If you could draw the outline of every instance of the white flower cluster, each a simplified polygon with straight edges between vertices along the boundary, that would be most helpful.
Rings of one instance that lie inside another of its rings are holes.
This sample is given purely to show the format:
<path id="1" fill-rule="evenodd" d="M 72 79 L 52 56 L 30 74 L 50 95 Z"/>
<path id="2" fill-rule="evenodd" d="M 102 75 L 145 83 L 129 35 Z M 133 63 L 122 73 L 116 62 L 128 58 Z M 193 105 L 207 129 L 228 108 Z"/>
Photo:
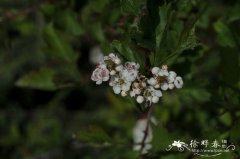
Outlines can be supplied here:
<path id="1" fill-rule="evenodd" d="M 107 56 L 104 56 L 97 66 L 97 67 L 93 72 L 91 78 L 94 81 L 99 85 L 104 81 L 109 81 L 110 79 L 109 85 L 112 87 L 115 94 L 120 94 L 123 96 L 131 95 L 129 96 L 136 98 L 137 103 L 143 103 L 144 101 L 148 101 L 151 103 L 157 103 L 162 95 L 162 91 L 171 90 L 175 88 L 182 88 L 183 84 L 183 81 L 181 77 L 177 75 L 174 71 L 168 71 L 167 65 L 163 65 L 161 68 L 157 67 L 153 67 L 151 71 L 152 73 L 152 77 L 148 79 L 147 77 L 139 73 L 139 64 L 132 62 L 125 62 L 123 65 L 120 58 L 112 53 Z"/>

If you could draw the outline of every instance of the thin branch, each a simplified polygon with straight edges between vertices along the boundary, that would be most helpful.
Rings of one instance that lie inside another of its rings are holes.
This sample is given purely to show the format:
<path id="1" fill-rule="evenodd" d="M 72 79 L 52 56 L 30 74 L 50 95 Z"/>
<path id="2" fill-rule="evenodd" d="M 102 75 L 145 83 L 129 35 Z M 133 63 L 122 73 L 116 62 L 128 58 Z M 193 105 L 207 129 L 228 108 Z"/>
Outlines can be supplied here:
<path id="1" fill-rule="evenodd" d="M 145 146 L 145 142 L 149 134 L 148 135 L 150 125 L 150 121 L 152 113 L 153 107 L 153 106 L 150 102 L 146 102 L 145 106 L 146 108 L 146 110 L 143 115 L 147 120 L 146 128 L 145 128 L 144 132 L 144 136 L 142 142 L 140 144 L 141 146 L 140 153 L 142 153 L 143 149 Z"/>

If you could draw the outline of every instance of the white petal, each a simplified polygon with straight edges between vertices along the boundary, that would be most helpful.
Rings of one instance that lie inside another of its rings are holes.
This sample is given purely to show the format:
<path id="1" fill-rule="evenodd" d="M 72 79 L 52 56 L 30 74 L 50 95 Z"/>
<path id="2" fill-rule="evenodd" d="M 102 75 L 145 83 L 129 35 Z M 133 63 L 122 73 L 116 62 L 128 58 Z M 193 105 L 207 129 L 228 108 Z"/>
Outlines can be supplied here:
<path id="1" fill-rule="evenodd" d="M 130 90 L 130 86 L 127 82 L 125 85 L 124 83 L 121 87 L 122 90 L 125 91 L 129 91 Z"/>
<path id="2" fill-rule="evenodd" d="M 157 97 L 161 97 L 162 96 L 162 92 L 159 90 L 157 90 L 154 92 Z"/>
<path id="3" fill-rule="evenodd" d="M 155 103 L 157 103 L 159 101 L 159 97 L 155 96 L 152 97 L 152 102 Z"/>
<path id="4" fill-rule="evenodd" d="M 120 81 L 119 80 L 118 76 L 117 78 L 116 76 L 113 81 L 116 82 Z"/>
<path id="5" fill-rule="evenodd" d="M 107 76 L 102 79 L 104 81 L 108 81 L 109 80 L 109 76 Z"/>
<path id="6" fill-rule="evenodd" d="M 114 61 L 114 63 L 118 65 L 119 64 L 121 63 L 121 60 L 118 58 L 117 57 Z"/>
<path id="7" fill-rule="evenodd" d="M 100 63 L 98 66 L 98 68 L 105 69 L 107 69 L 107 65 L 104 63 Z"/>
<path id="8" fill-rule="evenodd" d="M 136 96 L 135 95 L 134 91 L 130 91 L 130 96 L 132 97 Z"/>
<path id="9" fill-rule="evenodd" d="M 174 84 L 172 83 L 171 82 L 168 86 L 171 91 L 174 87 Z"/>
<path id="10" fill-rule="evenodd" d="M 175 79 L 176 78 L 170 75 L 168 77 L 168 83 L 173 83 Z"/>
<path id="11" fill-rule="evenodd" d="M 167 70 L 163 70 L 163 74 L 164 76 L 168 76 L 169 74 Z"/>
<path id="12" fill-rule="evenodd" d="M 139 83 L 135 82 L 134 81 L 133 85 L 135 88 L 139 87 Z"/>
<path id="13" fill-rule="evenodd" d="M 121 91 L 120 87 L 118 86 L 113 86 L 113 90 L 115 94 L 119 94 Z"/>
<path id="14" fill-rule="evenodd" d="M 159 67 L 153 67 L 151 71 L 152 71 L 152 74 L 157 75 L 159 73 L 160 69 Z"/>
<path id="15" fill-rule="evenodd" d="M 136 99 L 139 104 L 141 104 L 144 100 L 143 96 L 138 96 L 137 99 Z"/>
<path id="16" fill-rule="evenodd" d="M 124 91 L 122 91 L 121 94 L 123 97 L 127 96 L 127 93 Z"/>
<path id="17" fill-rule="evenodd" d="M 97 80 L 99 81 L 96 81 L 97 86 L 98 85 L 102 84 L 102 80 Z"/>
<path id="18" fill-rule="evenodd" d="M 142 82 L 141 85 L 144 89 L 146 87 L 146 83 L 144 82 Z"/>
<path id="19" fill-rule="evenodd" d="M 161 89 L 163 90 L 167 90 L 168 88 L 168 84 L 167 83 L 163 83 L 162 85 L 161 83 Z"/>
<path id="20" fill-rule="evenodd" d="M 154 84 L 154 88 L 158 88 L 156 89 L 160 88 L 160 84 L 156 84 L 155 86 Z"/>
<path id="21" fill-rule="evenodd" d="M 138 89 L 134 89 L 134 91 L 136 94 L 140 94 L 141 92 L 141 90 L 137 88 Z"/>
<path id="22" fill-rule="evenodd" d="M 178 88 L 182 88 L 183 84 L 183 82 L 182 78 L 178 76 L 178 78 L 177 76 L 174 82 L 174 83 L 177 89 Z"/>
<path id="23" fill-rule="evenodd" d="M 113 82 L 109 82 L 109 86 L 113 86 Z"/>
<path id="24" fill-rule="evenodd" d="M 146 100 L 150 102 L 151 104 L 152 100 L 152 97 L 150 95 L 149 98 L 148 96 Z"/>
<path id="25" fill-rule="evenodd" d="M 124 66 L 120 65 L 115 67 L 116 71 L 120 72 L 121 70 L 122 72 L 123 67 Z"/>
<path id="26" fill-rule="evenodd" d="M 162 69 L 160 69 L 158 73 L 159 76 L 164 76 L 164 73 Z"/>
<path id="27" fill-rule="evenodd" d="M 137 62 L 136 64 L 136 69 L 139 69 L 140 67 L 140 66 Z"/>
<path id="28" fill-rule="evenodd" d="M 115 54 L 114 53 L 111 53 L 107 56 L 115 56 Z"/>
<path id="29" fill-rule="evenodd" d="M 151 85 L 155 85 L 157 82 L 158 81 L 153 78 L 150 78 L 148 81 L 149 84 Z"/>
<path id="30" fill-rule="evenodd" d="M 177 75 L 174 71 L 170 71 L 169 73 L 169 77 L 170 76 L 174 78 L 176 78 L 176 74 Z"/>
<path id="31" fill-rule="evenodd" d="M 125 69 L 124 69 L 120 72 L 120 76 L 123 78 L 127 78 L 128 74 L 128 71 Z"/>
<path id="32" fill-rule="evenodd" d="M 115 75 L 116 73 L 115 69 L 114 71 L 113 69 L 110 73 L 110 75 Z"/>

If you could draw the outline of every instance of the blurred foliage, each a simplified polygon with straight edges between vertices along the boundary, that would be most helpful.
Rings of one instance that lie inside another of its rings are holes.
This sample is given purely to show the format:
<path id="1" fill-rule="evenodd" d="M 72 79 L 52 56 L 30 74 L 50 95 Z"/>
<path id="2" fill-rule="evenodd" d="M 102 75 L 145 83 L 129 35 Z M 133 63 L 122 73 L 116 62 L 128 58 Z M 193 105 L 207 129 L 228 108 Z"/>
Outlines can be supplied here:
<path id="1" fill-rule="evenodd" d="M 131 99 L 127 99 L 114 95 L 107 85 L 97 87 L 89 79 L 94 66 L 88 61 L 90 49 L 97 45 L 101 46 L 103 53 L 116 52 L 125 59 L 138 62 L 141 66 L 141 71 L 146 74 L 152 66 L 166 64 L 184 78 L 184 89 L 164 93 L 161 103 L 154 105 L 154 116 L 159 122 L 158 126 L 153 126 L 153 148 L 145 158 L 153 159 L 198 158 L 192 154 L 183 152 L 166 151 L 167 146 L 175 140 L 180 140 L 187 142 L 193 139 L 199 139 L 218 140 L 227 139 L 229 143 L 236 145 L 236 150 L 214 158 L 240 158 L 240 82 L 239 78 L 240 66 L 240 3 L 236 0 L 203 1 L 197 0 L 168 0 L 164 1 L 156 0 L 122 0 L 118 1 L 110 0 L 45 0 L 41 1 L 33 0 L 0 0 L 0 83 L 1 89 L 0 106 L 0 158 L 11 159 L 69 159 L 76 158 L 87 159 L 94 158 L 111 159 L 116 158 L 123 159 L 138 158 L 139 154 L 132 151 L 132 129 L 141 112 L 137 110 L 136 103 Z"/>

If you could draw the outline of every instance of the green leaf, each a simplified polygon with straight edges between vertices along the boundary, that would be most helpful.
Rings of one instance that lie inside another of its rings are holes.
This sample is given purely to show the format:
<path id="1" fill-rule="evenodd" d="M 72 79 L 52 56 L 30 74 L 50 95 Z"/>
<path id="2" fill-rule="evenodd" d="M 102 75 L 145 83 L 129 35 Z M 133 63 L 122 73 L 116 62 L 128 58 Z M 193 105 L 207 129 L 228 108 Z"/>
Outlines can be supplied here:
<path id="1" fill-rule="evenodd" d="M 26 87 L 38 89 L 49 90 L 55 90 L 56 88 L 56 86 L 54 82 L 53 83 L 54 73 L 51 69 L 44 68 L 38 71 L 34 71 L 27 74 L 20 78 L 16 83 L 17 86 L 22 87 Z"/>
<path id="2" fill-rule="evenodd" d="M 154 139 L 153 139 L 152 143 L 153 147 L 153 151 L 158 151 L 160 150 L 165 151 L 168 146 L 173 140 L 171 135 L 168 131 L 167 133 L 167 128 L 166 130 L 163 126 L 159 125 L 156 125 L 158 126 L 152 126 Z"/>
<path id="3" fill-rule="evenodd" d="M 206 102 L 210 100 L 211 94 L 206 90 L 202 88 L 185 88 L 181 90 L 180 89 L 178 93 L 182 101 L 184 101 L 186 103 Z"/>
<path id="4" fill-rule="evenodd" d="M 91 33 L 92 36 L 96 38 L 99 42 L 103 42 L 105 40 L 105 36 L 103 31 L 102 24 L 100 22 L 96 22 L 98 23 L 94 23 L 93 25 L 88 25 L 89 29 L 88 27 L 90 33 Z"/>
<path id="5" fill-rule="evenodd" d="M 162 42 L 165 38 L 164 35 L 166 35 L 166 31 L 169 18 L 169 11 L 170 5 L 164 4 L 163 6 L 159 7 L 159 10 L 160 22 L 156 28 L 156 54 L 159 53 L 161 46 Z"/>
<path id="6" fill-rule="evenodd" d="M 112 140 L 108 134 L 101 128 L 97 126 L 90 126 L 87 130 L 78 132 L 76 135 L 76 139 L 80 140 L 81 141 L 89 142 L 93 144 L 102 144 L 106 143 L 110 144 L 112 141 Z"/>
<path id="7" fill-rule="evenodd" d="M 44 37 L 47 44 L 46 52 L 48 53 L 50 57 L 59 61 L 68 62 L 66 63 L 71 63 L 75 62 L 77 58 L 77 53 L 76 55 L 72 48 L 68 40 L 67 42 L 66 40 L 61 33 L 54 28 L 52 23 L 45 28 L 44 33 Z"/>
<path id="8" fill-rule="evenodd" d="M 121 9 L 123 13 L 126 13 L 136 15 L 138 14 L 141 8 L 141 6 L 143 6 L 145 2 L 144 0 L 122 0 L 120 1 L 121 7 Z"/>
<path id="9" fill-rule="evenodd" d="M 239 62 L 239 55 L 238 50 L 234 48 L 224 47 L 222 48 L 221 49 L 220 55 L 221 61 L 220 65 L 221 71 L 221 76 L 222 80 L 232 86 L 236 86 L 240 78 L 239 73 L 240 69 Z"/>
<path id="10" fill-rule="evenodd" d="M 159 8 L 159 15 L 160 19 L 159 23 L 156 28 L 156 37 L 155 39 L 156 47 L 155 51 L 153 55 L 151 55 L 151 60 L 152 64 L 157 65 L 163 64 L 164 63 L 171 58 L 181 53 L 186 50 L 192 49 L 198 45 L 195 34 L 195 31 L 194 26 L 199 17 L 199 15 L 191 14 L 189 12 L 189 17 L 187 21 L 185 21 L 185 22 L 178 17 L 179 12 L 173 9 L 173 7 L 168 4 L 169 5 L 165 4 L 160 7 Z"/>
<path id="11" fill-rule="evenodd" d="M 217 39 L 219 44 L 222 46 L 228 47 L 226 46 L 233 48 L 231 47 L 235 47 L 235 42 L 233 38 L 230 30 L 228 26 L 221 21 L 219 19 L 218 21 L 213 24 L 215 25 L 213 25 L 215 30 L 218 34 L 218 35 Z"/>
<path id="12" fill-rule="evenodd" d="M 62 18 L 65 20 L 63 20 L 65 24 L 66 30 L 74 35 L 77 35 L 78 36 L 83 34 L 84 32 L 83 28 L 80 26 L 79 22 L 74 15 L 69 13 L 70 12 L 65 12 L 64 11 L 63 16 Z"/>
<path id="13" fill-rule="evenodd" d="M 128 45 L 120 42 L 121 41 L 115 40 L 111 43 L 111 46 L 114 51 L 115 50 L 127 60 L 132 61 L 136 61 L 134 55 L 133 51 L 130 49 Z"/>
<path id="14" fill-rule="evenodd" d="M 230 126 L 232 122 L 232 118 L 230 113 L 228 112 L 229 113 L 224 113 L 224 114 L 220 116 L 220 120 L 227 126 Z"/>

